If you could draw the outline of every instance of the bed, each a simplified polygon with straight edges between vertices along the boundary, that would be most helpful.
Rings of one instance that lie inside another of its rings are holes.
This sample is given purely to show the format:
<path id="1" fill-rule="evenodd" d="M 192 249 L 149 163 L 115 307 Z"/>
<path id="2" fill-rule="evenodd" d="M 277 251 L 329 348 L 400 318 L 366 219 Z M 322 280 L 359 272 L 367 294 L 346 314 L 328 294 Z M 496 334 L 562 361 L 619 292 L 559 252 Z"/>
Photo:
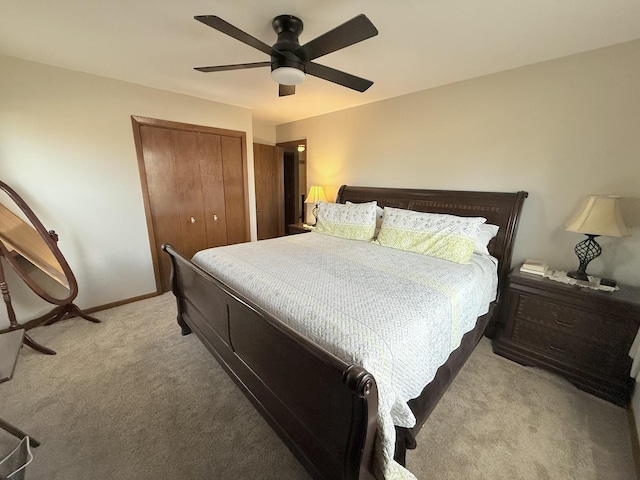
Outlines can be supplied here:
<path id="1" fill-rule="evenodd" d="M 415 211 L 487 218 L 487 223 L 501 227 L 487 248 L 497 264 L 493 266 L 497 287 L 472 322 L 446 331 L 460 331 L 459 338 L 447 337 L 453 351 L 441 358 L 423 385 L 422 370 L 415 370 L 415 365 L 432 364 L 430 348 L 416 342 L 418 353 L 398 348 L 398 342 L 378 334 L 374 314 L 361 316 L 369 301 L 374 303 L 378 293 L 369 294 L 367 279 L 399 274 L 408 270 L 428 271 L 430 266 L 407 268 L 405 258 L 392 249 L 358 241 L 332 238 L 314 233 L 200 252 L 191 260 L 184 258 L 169 245 L 163 247 L 172 260 L 172 289 L 178 304 L 178 322 L 184 334 L 194 332 L 315 479 L 413 478 L 404 466 L 407 449 L 416 448 L 415 436 L 484 333 L 493 329 L 491 323 L 510 265 L 515 235 L 526 192 L 504 193 L 398 189 L 342 186 L 335 202 L 361 204 L 375 200 L 379 206 Z M 301 318 L 315 318 L 311 308 L 323 294 L 338 297 L 341 311 L 329 310 L 324 317 L 358 315 L 364 329 L 351 331 L 352 323 L 332 325 L 318 333 L 315 324 L 307 328 Z M 411 285 L 435 280 L 416 280 L 413 275 L 394 286 L 400 307 L 427 309 L 428 301 L 414 301 L 419 291 Z M 391 375 L 387 375 L 386 365 L 393 363 L 394 370 L 403 372 L 411 387 L 403 388 L 401 401 L 389 401 L 389 392 L 397 390 Z M 324 330 L 344 330 L 356 352 L 324 342 Z M 290 310 L 279 310 L 264 301 L 269 295 Z M 324 279 L 320 291 L 312 291 L 315 274 Z M 479 257 L 477 271 L 487 270 L 488 259 Z M 355 245 L 353 256 L 340 257 L 348 248 L 348 241 Z M 253 271 L 245 270 L 253 257 L 259 269 Z M 397 271 L 381 270 L 381 265 L 394 265 Z M 327 263 L 334 268 L 322 273 L 319 268 Z M 362 274 L 353 264 L 368 269 Z"/>

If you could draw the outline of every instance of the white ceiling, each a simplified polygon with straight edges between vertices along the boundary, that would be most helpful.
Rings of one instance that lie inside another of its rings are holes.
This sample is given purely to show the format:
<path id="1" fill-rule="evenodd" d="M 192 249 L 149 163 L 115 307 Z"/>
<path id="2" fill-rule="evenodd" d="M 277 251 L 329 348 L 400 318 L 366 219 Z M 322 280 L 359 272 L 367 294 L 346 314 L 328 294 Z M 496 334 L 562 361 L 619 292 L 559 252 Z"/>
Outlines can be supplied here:
<path id="1" fill-rule="evenodd" d="M 640 38 L 640 0 L 327 0 L 37 0 L 3 0 L 0 4 L 0 53 L 39 62 L 249 108 L 256 119 L 277 124 L 317 115 L 516 67 Z M 367 92 L 361 93 L 309 76 L 293 96 L 278 98 L 277 85 L 271 80 L 268 67 L 228 72 L 202 73 L 192 70 L 197 66 L 267 61 L 267 55 L 193 20 L 194 15 L 216 15 L 271 46 L 277 38 L 271 27 L 272 18 L 280 14 L 290 14 L 300 17 L 306 25 L 299 41 L 303 44 L 360 13 L 367 15 L 380 32 L 378 36 L 318 59 L 319 63 L 373 80 L 374 84 Z"/>

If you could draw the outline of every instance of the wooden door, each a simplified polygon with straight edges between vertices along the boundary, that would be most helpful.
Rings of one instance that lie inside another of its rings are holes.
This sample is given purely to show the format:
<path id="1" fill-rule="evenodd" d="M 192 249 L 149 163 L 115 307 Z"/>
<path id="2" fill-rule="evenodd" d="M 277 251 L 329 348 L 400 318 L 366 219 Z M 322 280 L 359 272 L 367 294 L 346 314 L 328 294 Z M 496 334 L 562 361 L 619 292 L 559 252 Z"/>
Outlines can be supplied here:
<path id="1" fill-rule="evenodd" d="M 191 258 L 197 251 L 207 248 L 249 240 L 248 212 L 246 190 L 246 161 L 244 133 L 155 120 L 132 117 L 142 184 L 158 293 L 170 290 L 170 259 L 160 248 L 165 243 L 170 243 L 187 258 Z"/>
<path id="2" fill-rule="evenodd" d="M 284 171 L 283 152 L 281 148 L 273 146 L 254 143 L 254 161 L 256 204 L 257 236 L 259 240 L 283 236 L 285 232 L 284 211 Z"/>

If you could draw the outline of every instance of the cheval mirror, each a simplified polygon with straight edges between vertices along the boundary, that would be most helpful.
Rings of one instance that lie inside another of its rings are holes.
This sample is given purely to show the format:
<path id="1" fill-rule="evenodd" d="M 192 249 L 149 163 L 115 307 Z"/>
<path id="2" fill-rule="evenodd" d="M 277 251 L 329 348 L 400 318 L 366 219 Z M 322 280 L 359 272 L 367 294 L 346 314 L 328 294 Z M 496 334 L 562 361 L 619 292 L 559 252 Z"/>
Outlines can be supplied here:
<path id="1" fill-rule="evenodd" d="M 0 181 L 0 288 L 6 307 L 10 327 L 0 330 L 0 334 L 10 331 L 20 329 L 27 331 L 38 326 L 52 324 L 64 318 L 78 316 L 94 323 L 100 323 L 100 320 L 88 315 L 73 303 L 78 293 L 77 282 L 72 271 L 57 245 L 58 237 L 54 230 L 47 231 L 38 218 L 26 203 L 12 188 Z M 56 307 L 45 314 L 22 323 L 18 323 L 10 294 L 4 268 L 8 263 L 19 277 L 37 296 Z M 56 352 L 38 343 L 25 333 L 24 344 L 40 352 L 52 355 Z"/>

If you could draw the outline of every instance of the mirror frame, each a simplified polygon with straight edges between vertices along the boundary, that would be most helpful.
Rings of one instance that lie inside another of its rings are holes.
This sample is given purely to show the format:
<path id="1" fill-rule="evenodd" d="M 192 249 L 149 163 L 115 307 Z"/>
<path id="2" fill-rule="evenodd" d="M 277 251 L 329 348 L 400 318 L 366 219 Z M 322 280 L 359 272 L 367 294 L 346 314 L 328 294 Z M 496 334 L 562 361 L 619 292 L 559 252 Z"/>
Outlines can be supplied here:
<path id="1" fill-rule="evenodd" d="M 57 245 L 58 235 L 52 230 L 48 232 L 36 215 L 27 204 L 13 189 L 0 180 L 0 190 L 4 191 L 22 211 L 53 254 L 66 277 L 69 284 L 69 294 L 63 298 L 56 298 L 47 293 L 29 274 L 22 269 L 0 238 L 0 250 L 2 254 L 14 270 L 29 287 L 35 293 L 47 302 L 58 305 L 63 305 L 71 303 L 78 294 L 78 287 L 77 282 L 69 265 Z"/>

